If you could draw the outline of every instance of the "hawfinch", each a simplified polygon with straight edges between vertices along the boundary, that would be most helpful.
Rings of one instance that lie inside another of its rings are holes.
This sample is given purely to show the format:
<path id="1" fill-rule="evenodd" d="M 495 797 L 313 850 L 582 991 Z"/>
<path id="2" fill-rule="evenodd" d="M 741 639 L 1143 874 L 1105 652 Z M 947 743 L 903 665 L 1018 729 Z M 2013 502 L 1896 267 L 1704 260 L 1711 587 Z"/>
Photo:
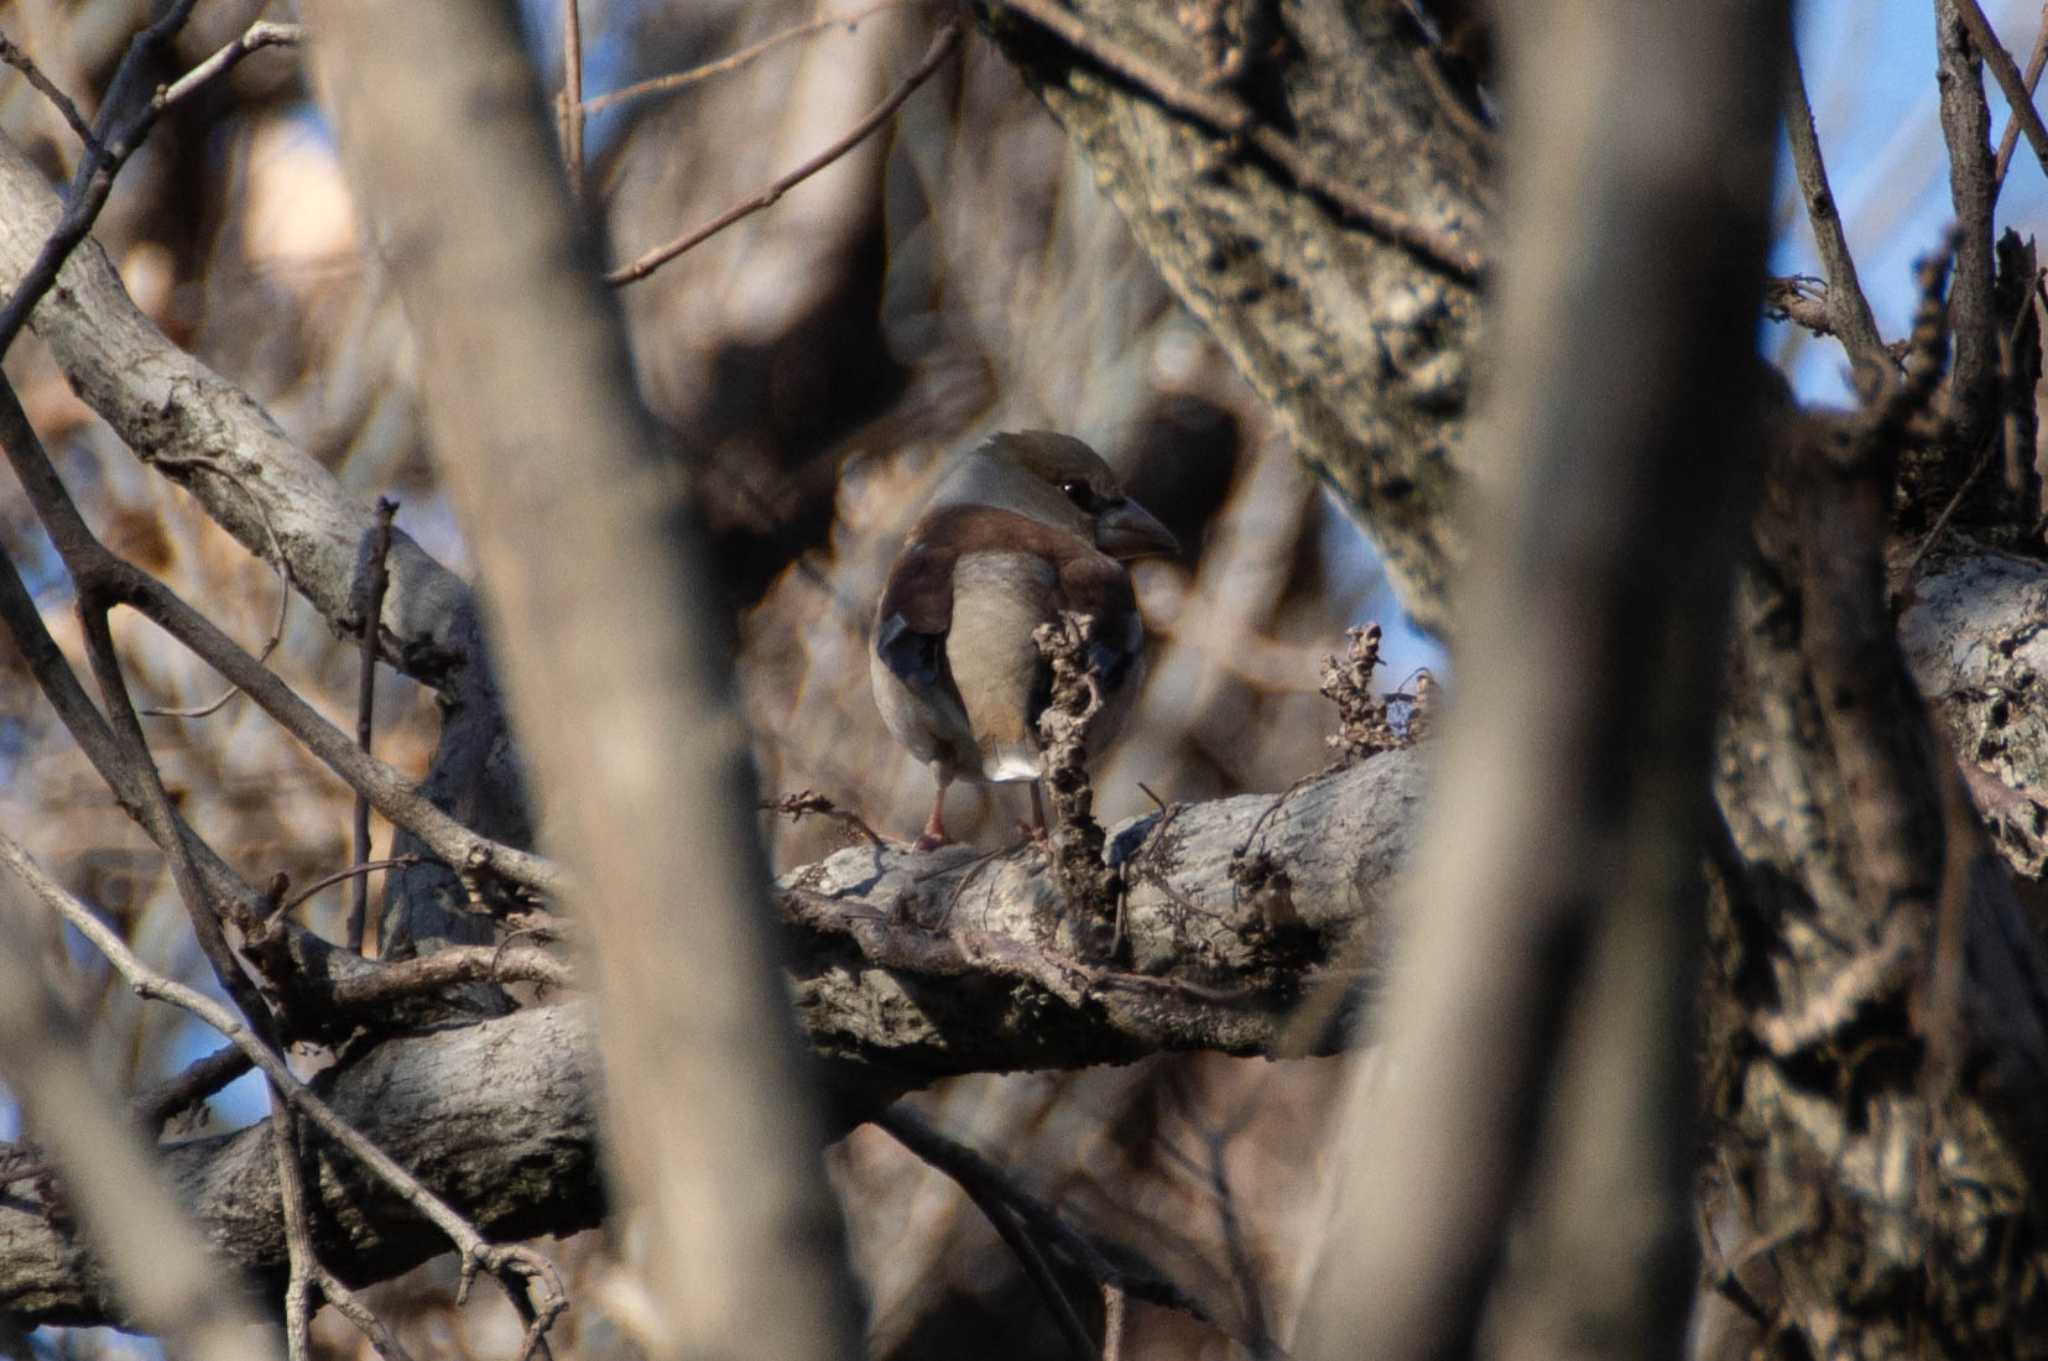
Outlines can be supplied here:
<path id="1" fill-rule="evenodd" d="M 1128 715 L 1142 679 L 1143 630 L 1126 561 L 1178 550 L 1176 539 L 1154 516 L 1126 496 L 1110 468 L 1086 443 L 1054 432 L 1030 431 L 995 435 L 960 458 L 942 479 L 891 571 L 876 613 L 870 670 L 878 706 L 891 733 L 932 770 L 939 786 L 919 850 L 947 843 L 942 811 L 945 791 L 956 778 L 985 783 L 1036 781 L 1042 774 L 1038 720 L 1050 697 L 1050 666 L 1033 639 L 1034 630 L 1065 610 L 1092 614 L 1096 621 L 1088 658 L 1097 673 L 1105 701 L 1088 734 L 1091 753 L 1107 745 Z"/>

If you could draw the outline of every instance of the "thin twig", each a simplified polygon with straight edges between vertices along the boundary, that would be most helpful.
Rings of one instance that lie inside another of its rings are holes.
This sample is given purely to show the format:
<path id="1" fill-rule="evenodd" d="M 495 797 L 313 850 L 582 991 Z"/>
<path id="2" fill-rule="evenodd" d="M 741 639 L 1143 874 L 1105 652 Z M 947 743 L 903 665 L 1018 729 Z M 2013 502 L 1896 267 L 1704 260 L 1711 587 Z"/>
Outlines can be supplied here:
<path id="1" fill-rule="evenodd" d="M 92 533 L 58 477 L 10 386 L 0 377 L 0 442 L 82 595 L 96 595 L 104 604 L 122 603 L 144 615 L 245 692 L 268 714 L 390 821 L 416 836 L 459 873 L 486 871 L 542 894 L 559 897 L 567 882 L 565 873 L 547 858 L 479 836 L 436 805 L 400 772 L 366 754 L 274 673 L 255 661 L 205 616 L 156 579 L 109 551 Z M 63 687 L 61 653 L 45 660 L 36 675 L 103 776 L 121 766 L 121 753 L 88 700 L 80 712 Z M 17 635 L 42 627 L 31 606 L 19 616 Z M 43 648 L 23 642 L 24 654 Z M 10 624 L 18 618 L 10 606 Z"/>
<path id="2" fill-rule="evenodd" d="M 761 801 L 758 805 L 761 811 L 785 815 L 795 824 L 805 816 L 813 814 L 833 819 L 856 831 L 878 850 L 887 845 L 882 837 L 858 814 L 840 807 L 827 797 L 809 788 L 798 793 L 785 795 L 773 801 Z"/>
<path id="3" fill-rule="evenodd" d="M 572 195 L 579 203 L 584 198 L 584 127 L 587 114 L 583 99 L 583 77 L 582 32 L 579 0 L 562 0 L 563 86 L 558 98 L 557 108 L 567 181 Z"/>
<path id="4" fill-rule="evenodd" d="M 1110 73 L 1146 92 L 1163 105 L 1207 124 L 1227 136 L 1242 138 L 1286 173 L 1301 189 L 1319 198 L 1382 239 L 1400 246 L 1461 283 L 1477 284 L 1486 272 L 1486 262 L 1478 252 L 1460 244 L 1453 234 L 1426 226 L 1411 216 L 1376 200 L 1350 182 L 1327 175 L 1279 130 L 1257 120 L 1250 109 L 1220 89 L 1195 89 L 1149 59 L 1117 47 L 1092 32 L 1083 19 L 1048 0 L 1006 0 L 1006 8 L 1029 18 Z"/>
<path id="5" fill-rule="evenodd" d="M 307 1361 L 310 1355 L 310 1330 L 317 1265 L 302 1173 L 298 1119 L 287 1100 L 273 1087 L 270 1134 L 279 1181 L 280 1203 L 288 1261 L 288 1277 L 284 1295 L 284 1308 L 288 1361 Z"/>
<path id="6" fill-rule="evenodd" d="M 159 469 L 193 467 L 206 469 L 237 487 L 250 502 L 263 526 L 270 550 L 269 561 L 276 574 L 279 592 L 276 618 L 269 636 L 255 659 L 260 664 L 266 662 L 281 642 L 293 593 L 290 582 L 287 562 L 266 505 L 239 475 L 219 460 L 204 456 L 182 457 L 159 457 L 144 460 Z M 230 684 L 218 698 L 208 704 L 188 709 L 142 708 L 143 716 L 195 719 L 210 716 L 242 691 Z"/>
<path id="7" fill-rule="evenodd" d="M 106 923 L 47 874 L 12 837 L 0 831 L 0 862 L 9 866 L 33 894 L 103 954 L 139 997 L 170 1002 L 200 1019 L 242 1050 L 272 1083 L 275 1091 L 408 1205 L 448 1237 L 461 1258 L 456 1303 L 462 1304 L 479 1269 L 500 1278 L 516 1306 L 524 1298 L 535 1315 L 527 1339 L 527 1352 L 567 1304 L 554 1264 L 529 1247 L 491 1244 L 468 1220 L 355 1128 L 297 1079 L 283 1060 L 225 1005 L 147 967 Z M 513 1279 L 525 1281 L 525 1291 L 512 1289 Z M 526 1292 L 540 1293 L 536 1302 Z"/>
<path id="8" fill-rule="evenodd" d="M 931 1160 L 895 1126 L 878 1120 L 908 1151 L 953 1180 L 980 1212 L 1011 1252 L 1048 1309 L 1077 1361 L 1094 1361 L 1098 1350 L 1068 1291 L 1030 1233 L 1026 1231 L 990 1181 L 977 1177 L 959 1175 Z M 899 1122 L 903 1131 L 914 1128 L 907 1122 Z M 927 1131 L 935 1138 L 943 1138 L 934 1131 Z"/>
<path id="9" fill-rule="evenodd" d="M 872 1121 L 916 1156 L 967 1189 L 970 1182 L 989 1192 L 1029 1228 L 1097 1284 L 1114 1284 L 1128 1294 L 1206 1320 L 1207 1316 L 1197 1303 L 1169 1282 L 1130 1273 L 1117 1266 L 1089 1239 L 1016 1182 L 1010 1174 L 967 1145 L 944 1134 L 909 1107 L 899 1102 L 875 1117 Z"/>
<path id="10" fill-rule="evenodd" d="M 2023 82 L 2030 99 L 2048 63 L 2048 4 L 2044 4 L 2042 18 L 2034 47 L 2029 58 Z M 2002 186 L 2020 135 L 2020 125 L 2017 118 L 2012 118 L 2003 132 L 1994 167 L 1993 193 L 1994 201 Z"/>
<path id="11" fill-rule="evenodd" d="M 329 1304 L 356 1326 L 384 1361 L 412 1361 L 410 1355 L 393 1332 L 344 1284 L 316 1259 L 313 1263 L 316 1283 Z"/>
<path id="12" fill-rule="evenodd" d="M 615 287 L 636 282 L 736 222 L 777 202 L 788 190 L 831 164 L 881 127 L 920 86 L 931 77 L 961 41 L 960 21 L 954 18 L 941 27 L 922 61 L 896 89 L 846 134 L 818 154 L 710 222 L 642 255 L 631 263 L 607 273 L 604 280 Z"/>
<path id="13" fill-rule="evenodd" d="M 367 756 L 372 752 L 375 686 L 381 612 L 388 584 L 387 563 L 397 502 L 381 496 L 376 505 L 372 527 L 366 531 L 367 543 L 363 573 L 365 580 L 357 615 L 361 624 L 361 649 L 356 736 L 357 748 Z M 368 907 L 368 877 L 364 874 L 354 879 L 351 906 L 346 925 L 346 946 L 355 953 L 363 954 Z M 367 864 L 370 858 L 370 800 L 358 791 L 353 815 L 354 859 L 357 865 Z M 569 0 L 569 9 L 575 10 L 574 0 Z"/>
<path id="14" fill-rule="evenodd" d="M 2044 171 L 2048 174 L 2048 132 L 2032 99 L 2033 80 L 2022 76 L 2009 53 L 1997 37 L 1976 0 L 1958 0 L 1959 13 L 1970 34 L 1973 43 L 1990 68 L 2008 102 L 2011 120 L 2024 132 Z M 2002 172 L 1994 171 L 1994 192 L 2002 182 Z"/>
<path id="15" fill-rule="evenodd" d="M 1860 387 L 1870 391 L 1891 362 L 1860 283 L 1828 180 L 1802 70 L 1795 56 L 1787 76 L 1788 108 L 1785 125 L 1802 198 L 1828 282 L 1824 302 L 1827 319 L 1858 373 Z"/>
<path id="16" fill-rule="evenodd" d="M 384 859 L 357 861 L 347 868 L 324 876 L 307 886 L 280 907 L 279 914 L 287 914 L 326 888 L 350 878 L 364 878 L 375 872 L 388 869 L 407 868 L 423 863 L 423 857 L 416 855 L 401 855 Z"/>
<path id="17" fill-rule="evenodd" d="M 386 964 L 371 973 L 332 980 L 323 985 L 323 999 L 337 1013 L 374 1009 L 396 999 L 460 984 L 479 982 L 531 982 L 547 987 L 566 987 L 575 981 L 567 963 L 538 946 L 529 944 L 510 947 L 503 943 L 496 946 L 454 946 L 410 960 Z"/>
<path id="18" fill-rule="evenodd" d="M 102 154 L 99 141 L 71 98 L 47 76 L 24 50 L 0 34 L 0 61 L 20 71 L 32 87 L 42 94 L 57 110 L 81 141 L 86 157 L 96 157 Z"/>
<path id="19" fill-rule="evenodd" d="M 130 90 L 150 70 L 187 20 L 197 0 L 174 0 L 160 19 L 132 39 L 111 84 L 94 133 L 100 150 L 86 154 L 65 198 L 63 212 L 29 268 L 0 309 L 0 357 L 4 357 L 75 248 L 86 237 L 110 193 L 116 175 L 153 126 L 161 111 L 154 97 L 142 99 L 136 112 L 116 129 Z"/>
<path id="20" fill-rule="evenodd" d="M 269 1008 L 225 937 L 222 908 L 199 873 L 188 846 L 178 834 L 169 797 L 129 695 L 111 635 L 108 615 L 112 603 L 90 587 L 82 584 L 77 606 L 89 662 L 112 728 L 141 790 L 141 818 L 156 831 L 167 849 L 173 878 L 202 950 L 224 992 L 241 1010 L 254 1031 L 266 1044 L 275 1038 Z"/>
<path id="21" fill-rule="evenodd" d="M 306 39 L 303 25 L 258 20 L 244 32 L 197 65 L 173 83 L 159 90 L 154 101 L 159 110 L 166 109 L 189 97 L 207 83 L 230 70 L 251 53 L 273 46 L 297 46 Z"/>
<path id="22" fill-rule="evenodd" d="M 594 115 L 609 108 L 648 96 L 676 91 L 710 78 L 740 69 L 783 44 L 840 25 L 852 33 L 861 21 L 883 11 L 905 7 L 913 0 L 883 0 L 864 9 L 845 14 L 822 16 L 783 30 L 725 57 L 684 71 L 651 78 L 583 101 L 582 110 L 585 115 Z"/>

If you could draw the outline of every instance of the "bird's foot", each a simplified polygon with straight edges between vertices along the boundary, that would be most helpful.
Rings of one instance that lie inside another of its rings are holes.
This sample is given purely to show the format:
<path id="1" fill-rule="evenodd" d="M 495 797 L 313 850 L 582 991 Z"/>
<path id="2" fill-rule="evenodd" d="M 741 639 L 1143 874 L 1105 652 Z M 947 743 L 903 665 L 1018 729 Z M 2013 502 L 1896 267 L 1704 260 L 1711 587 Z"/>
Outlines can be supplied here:
<path id="1" fill-rule="evenodd" d="M 921 852 L 928 852 L 954 843 L 942 828 L 935 830 L 928 829 L 911 844 L 914 851 Z"/>

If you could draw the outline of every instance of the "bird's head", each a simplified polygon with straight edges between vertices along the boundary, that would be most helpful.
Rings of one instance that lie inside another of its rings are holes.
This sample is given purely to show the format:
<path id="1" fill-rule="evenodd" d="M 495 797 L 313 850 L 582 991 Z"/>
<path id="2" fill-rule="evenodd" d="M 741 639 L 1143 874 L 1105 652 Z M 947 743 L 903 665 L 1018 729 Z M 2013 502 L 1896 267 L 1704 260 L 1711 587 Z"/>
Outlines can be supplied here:
<path id="1" fill-rule="evenodd" d="M 1127 495 L 1113 471 L 1095 451 L 1078 439 L 1050 431 L 996 433 L 965 456 L 939 494 L 942 502 L 981 504 L 1012 511 L 1086 538 L 1106 554 L 1122 560 L 1178 553 L 1179 545 L 1173 534 L 1151 513 Z"/>

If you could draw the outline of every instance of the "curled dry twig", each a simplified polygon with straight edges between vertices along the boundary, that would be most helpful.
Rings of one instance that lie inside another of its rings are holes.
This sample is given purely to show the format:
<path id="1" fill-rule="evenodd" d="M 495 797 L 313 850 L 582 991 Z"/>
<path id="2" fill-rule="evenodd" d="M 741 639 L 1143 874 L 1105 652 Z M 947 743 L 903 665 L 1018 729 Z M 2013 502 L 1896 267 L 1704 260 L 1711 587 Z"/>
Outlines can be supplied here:
<path id="1" fill-rule="evenodd" d="M 1032 638 L 1051 666 L 1051 696 L 1038 721 L 1044 772 L 1042 781 L 1054 811 L 1054 826 L 1049 830 L 1053 874 L 1071 908 L 1081 920 L 1099 926 L 1114 926 L 1120 903 L 1118 873 L 1104 862 L 1105 831 L 1093 815 L 1093 789 L 1086 767 L 1088 735 L 1104 703 L 1100 680 L 1086 654 L 1096 626 L 1094 616 L 1063 610 L 1057 620 L 1038 626 Z"/>

